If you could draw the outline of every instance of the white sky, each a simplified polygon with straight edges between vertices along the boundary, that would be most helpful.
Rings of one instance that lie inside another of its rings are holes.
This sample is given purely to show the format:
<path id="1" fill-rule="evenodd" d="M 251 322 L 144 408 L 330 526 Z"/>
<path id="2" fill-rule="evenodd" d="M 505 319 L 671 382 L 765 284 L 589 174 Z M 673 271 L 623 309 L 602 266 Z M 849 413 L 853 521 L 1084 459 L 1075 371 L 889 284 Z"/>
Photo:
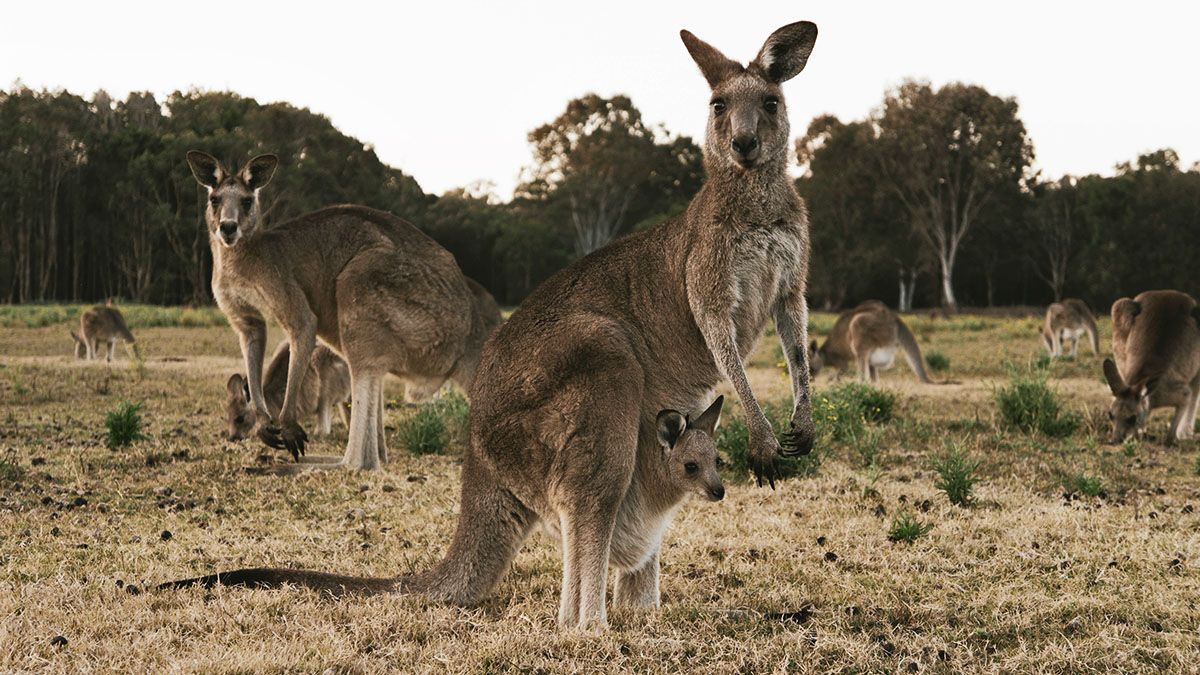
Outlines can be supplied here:
<path id="1" fill-rule="evenodd" d="M 480 180 L 491 180 L 506 199 L 530 155 L 525 134 L 560 113 L 568 99 L 588 92 L 629 94 L 648 121 L 699 139 L 706 116 L 707 88 L 677 36 L 685 27 L 742 62 L 751 59 L 772 29 L 803 18 L 817 22 L 820 34 L 807 70 L 785 86 L 794 134 L 802 134 L 812 116 L 830 111 L 844 119 L 860 118 L 880 103 L 884 90 L 906 78 L 979 83 L 998 95 L 1016 95 L 1044 174 L 1111 172 L 1113 165 L 1160 146 L 1175 147 L 1187 167 L 1200 159 L 1200 57 L 1195 36 L 1200 5 L 1182 2 L 943 1 L 939 2 L 668 2 L 613 0 L 601 3 L 511 1 L 392 3 L 160 2 L 5 3 L 0 41 L 0 87 L 20 79 L 30 87 L 64 88 L 87 96 L 100 87 L 119 99 L 132 90 L 229 89 L 264 102 L 283 100 L 328 116 L 339 129 L 375 146 L 382 159 L 416 177 L 426 191 L 435 193 Z"/>

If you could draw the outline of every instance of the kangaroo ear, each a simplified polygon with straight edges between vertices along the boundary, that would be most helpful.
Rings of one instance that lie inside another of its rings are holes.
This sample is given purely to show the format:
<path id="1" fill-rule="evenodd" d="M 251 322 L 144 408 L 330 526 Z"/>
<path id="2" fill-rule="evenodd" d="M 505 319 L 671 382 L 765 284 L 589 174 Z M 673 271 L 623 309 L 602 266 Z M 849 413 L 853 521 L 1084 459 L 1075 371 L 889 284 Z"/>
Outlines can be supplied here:
<path id="1" fill-rule="evenodd" d="M 719 423 L 723 402 L 723 395 L 718 397 L 690 426 L 703 431 L 711 437 L 714 433 L 716 428 Z"/>
<path id="2" fill-rule="evenodd" d="M 700 69 L 711 88 L 715 88 L 718 84 L 729 77 L 744 71 L 743 67 L 738 63 L 728 58 L 718 50 L 695 36 L 687 30 L 680 30 L 680 36 L 690 54 Z"/>
<path id="3" fill-rule="evenodd" d="M 687 427 L 686 418 L 679 412 L 667 409 L 659 412 L 657 416 L 657 430 L 659 442 L 667 449 L 673 448 L 676 443 Z"/>
<path id="4" fill-rule="evenodd" d="M 1126 387 L 1114 361 L 1110 358 L 1106 358 L 1103 364 L 1103 371 L 1107 382 L 1113 395 L 1118 397 Z"/>
<path id="5" fill-rule="evenodd" d="M 249 400 L 248 385 L 246 378 L 240 374 L 233 374 L 227 382 L 227 392 L 232 397 L 239 397 L 244 396 L 246 400 Z"/>
<path id="6" fill-rule="evenodd" d="M 818 345 L 817 340 L 813 339 L 810 344 L 809 348 L 810 350 L 810 354 L 814 354 L 818 352 Z"/>
<path id="7" fill-rule="evenodd" d="M 239 176 L 251 190 L 258 190 L 269 183 L 278 164 L 278 158 L 272 154 L 263 154 L 250 159 L 239 171 Z"/>
<path id="8" fill-rule="evenodd" d="M 83 342 L 82 341 L 78 335 L 73 330 L 69 330 L 69 333 L 73 340 L 77 343 Z"/>
<path id="9" fill-rule="evenodd" d="M 783 83 L 800 73 L 804 68 L 814 46 L 817 35 L 817 27 L 813 22 L 802 21 L 781 27 L 769 36 L 752 65 L 758 67 L 772 82 Z"/>
<path id="10" fill-rule="evenodd" d="M 186 158 L 191 171 L 197 182 L 209 188 L 214 188 L 227 177 L 228 173 L 216 158 L 205 152 L 192 150 L 187 153 Z"/>

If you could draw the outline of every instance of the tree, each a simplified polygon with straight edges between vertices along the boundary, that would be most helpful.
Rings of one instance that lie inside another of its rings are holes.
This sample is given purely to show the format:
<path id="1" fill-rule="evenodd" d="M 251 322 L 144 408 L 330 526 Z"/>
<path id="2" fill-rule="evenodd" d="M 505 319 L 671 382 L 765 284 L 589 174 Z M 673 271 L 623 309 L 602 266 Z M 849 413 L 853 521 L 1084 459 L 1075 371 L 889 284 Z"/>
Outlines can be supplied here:
<path id="1" fill-rule="evenodd" d="M 1079 192 L 1074 177 L 1066 176 L 1057 181 L 1039 185 L 1034 189 L 1031 225 L 1029 236 L 1031 252 L 1030 256 L 1035 272 L 1049 287 L 1056 302 L 1062 299 L 1069 275 L 1070 265 L 1081 244 L 1081 223 L 1078 213 Z"/>
<path id="2" fill-rule="evenodd" d="M 913 227 L 936 259 L 941 279 L 941 301 L 947 308 L 957 309 L 952 275 L 964 240 L 984 209 L 1002 193 L 1022 190 L 1034 155 L 1014 100 L 995 97 L 982 88 L 953 82 L 937 90 L 925 83 L 908 82 L 888 94 L 875 118 L 880 140 L 880 160 L 885 182 L 907 211 Z"/>
<path id="3" fill-rule="evenodd" d="M 569 101 L 565 111 L 554 120 L 530 132 L 529 140 L 533 148 L 534 160 L 517 192 L 518 196 L 534 200 L 557 201 L 572 225 L 576 256 L 584 256 L 610 242 L 631 223 L 639 222 L 669 204 L 689 198 L 699 186 L 702 173 L 699 149 L 687 138 L 671 138 L 665 130 L 646 127 L 640 112 L 627 96 L 601 97 L 594 93 Z"/>

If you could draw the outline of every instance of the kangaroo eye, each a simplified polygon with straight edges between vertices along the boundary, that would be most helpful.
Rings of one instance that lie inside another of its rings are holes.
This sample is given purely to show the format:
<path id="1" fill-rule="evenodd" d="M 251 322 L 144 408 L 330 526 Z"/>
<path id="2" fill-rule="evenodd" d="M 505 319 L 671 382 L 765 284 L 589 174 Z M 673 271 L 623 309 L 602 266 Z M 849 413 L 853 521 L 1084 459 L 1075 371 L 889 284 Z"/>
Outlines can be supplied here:
<path id="1" fill-rule="evenodd" d="M 763 104 L 766 111 L 771 114 L 775 114 L 777 111 L 779 102 L 778 98 L 772 96 L 766 98 Z"/>
<path id="2" fill-rule="evenodd" d="M 209 200 L 214 210 L 219 209 L 221 201 L 219 197 L 213 196 Z"/>
<path id="3" fill-rule="evenodd" d="M 235 417 L 234 422 L 236 425 L 240 425 L 244 423 L 245 419 L 244 415 L 239 415 Z"/>
<path id="4" fill-rule="evenodd" d="M 719 456 L 716 460 L 715 464 L 718 469 L 722 469 L 727 465 L 724 459 Z"/>
<path id="5" fill-rule="evenodd" d="M 726 102 L 722 99 L 714 99 L 711 104 L 713 109 L 714 114 L 719 116 L 725 112 L 726 108 Z"/>
<path id="6" fill-rule="evenodd" d="M 246 197 L 242 199 L 241 205 L 244 212 L 248 212 L 252 209 L 254 201 L 253 198 Z"/>
<path id="7" fill-rule="evenodd" d="M 687 462 L 684 466 L 685 470 L 689 475 L 694 474 L 698 472 L 699 468 L 698 464 L 694 462 Z"/>

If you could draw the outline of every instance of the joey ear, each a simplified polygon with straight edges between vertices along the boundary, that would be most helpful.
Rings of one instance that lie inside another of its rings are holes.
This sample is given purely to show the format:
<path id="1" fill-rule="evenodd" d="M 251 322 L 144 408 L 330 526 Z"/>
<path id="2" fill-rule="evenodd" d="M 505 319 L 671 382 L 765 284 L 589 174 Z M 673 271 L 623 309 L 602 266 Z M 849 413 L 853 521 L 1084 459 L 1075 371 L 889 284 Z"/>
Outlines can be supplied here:
<path id="1" fill-rule="evenodd" d="M 186 158 L 190 169 L 197 182 L 211 189 L 216 187 L 227 177 L 228 173 L 216 158 L 205 152 L 192 150 L 187 153 Z"/>
<path id="2" fill-rule="evenodd" d="M 814 46 L 817 35 L 817 27 L 813 22 L 801 21 L 781 27 L 769 36 L 752 65 L 756 66 L 774 83 L 783 83 L 800 73 L 804 68 Z"/>
<path id="3" fill-rule="evenodd" d="M 1105 378 L 1113 395 L 1118 397 L 1126 387 L 1114 361 L 1110 358 L 1106 358 L 1103 364 L 1103 370 Z"/>
<path id="4" fill-rule="evenodd" d="M 731 76 L 744 71 L 743 66 L 727 57 L 714 47 L 705 42 L 686 30 L 680 30 L 680 36 L 690 54 L 700 69 L 711 88 L 715 88 L 718 84 Z"/>
<path id="5" fill-rule="evenodd" d="M 718 397 L 690 426 L 703 431 L 711 437 L 714 433 L 716 428 L 719 423 L 723 402 L 723 395 Z"/>
<path id="6" fill-rule="evenodd" d="M 239 176 L 251 190 L 258 190 L 269 183 L 278 164 L 278 158 L 272 154 L 263 154 L 250 159 L 239 171 Z"/>
<path id="7" fill-rule="evenodd" d="M 230 376 L 227 382 L 227 391 L 230 396 L 234 397 L 245 396 L 246 400 L 249 400 L 248 389 L 248 384 L 245 377 L 239 373 Z"/>
<path id="8" fill-rule="evenodd" d="M 657 416 L 657 431 L 659 442 L 667 449 L 673 448 L 686 429 L 687 425 L 686 418 L 679 412 L 667 409 L 659 412 Z"/>

